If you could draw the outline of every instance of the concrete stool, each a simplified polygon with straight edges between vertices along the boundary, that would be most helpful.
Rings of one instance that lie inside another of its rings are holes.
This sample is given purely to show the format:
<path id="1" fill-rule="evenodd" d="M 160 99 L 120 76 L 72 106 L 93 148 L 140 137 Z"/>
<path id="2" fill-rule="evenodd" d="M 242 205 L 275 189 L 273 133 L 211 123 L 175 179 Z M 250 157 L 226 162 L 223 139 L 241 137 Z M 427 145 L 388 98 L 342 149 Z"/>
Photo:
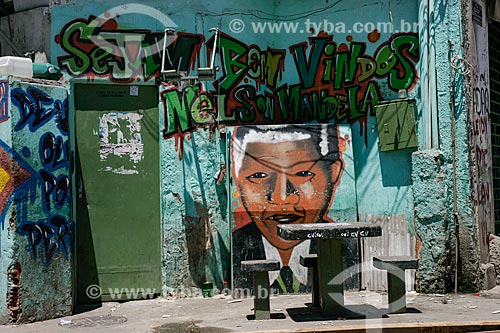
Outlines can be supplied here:
<path id="1" fill-rule="evenodd" d="M 241 262 L 241 268 L 243 272 L 253 272 L 254 306 L 255 320 L 263 320 L 270 319 L 270 287 L 268 271 L 273 271 L 280 270 L 280 263 L 275 260 L 250 260 Z"/>
<path id="2" fill-rule="evenodd" d="M 383 270 L 387 270 L 388 289 L 389 311 L 391 313 L 402 313 L 406 312 L 406 298 L 405 275 L 405 269 L 418 269 L 418 261 L 416 258 L 409 256 L 385 256 L 383 257 L 373 257 L 373 265 L 377 268 Z"/>
<path id="3" fill-rule="evenodd" d="M 312 303 L 315 308 L 320 306 L 319 286 L 318 263 L 318 258 L 317 254 L 308 254 L 300 257 L 300 263 L 302 266 L 311 268 L 312 272 L 312 284 L 311 282 L 312 290 Z"/>

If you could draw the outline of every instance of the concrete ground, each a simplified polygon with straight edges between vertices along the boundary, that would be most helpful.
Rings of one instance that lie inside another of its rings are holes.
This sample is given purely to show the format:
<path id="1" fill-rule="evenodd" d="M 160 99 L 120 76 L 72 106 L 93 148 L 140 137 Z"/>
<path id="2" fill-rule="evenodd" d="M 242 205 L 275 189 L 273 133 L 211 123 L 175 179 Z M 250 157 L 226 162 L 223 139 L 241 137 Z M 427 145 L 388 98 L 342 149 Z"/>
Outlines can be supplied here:
<path id="1" fill-rule="evenodd" d="M 7 325 L 0 328 L 1 332 L 108 332 L 207 333 L 272 331 L 283 330 L 282 332 L 320 332 L 331 331 L 344 326 L 352 327 L 356 325 L 403 324 L 419 325 L 432 322 L 456 322 L 463 326 L 471 322 L 495 322 L 499 326 L 494 329 L 500 329 L 500 287 L 477 294 L 428 295 L 409 293 L 407 297 L 409 312 L 405 314 L 383 315 L 387 310 L 387 294 L 367 291 L 345 293 L 346 304 L 351 310 L 366 315 L 368 319 L 323 318 L 309 306 L 311 295 L 280 295 L 271 297 L 271 307 L 274 319 L 263 321 L 252 320 L 247 317 L 252 314 L 253 302 L 251 298 L 236 300 L 228 296 L 218 295 L 210 298 L 156 299 L 124 302 L 120 303 L 114 302 L 103 303 L 99 308 L 68 317 L 28 324 L 16 325 Z"/>

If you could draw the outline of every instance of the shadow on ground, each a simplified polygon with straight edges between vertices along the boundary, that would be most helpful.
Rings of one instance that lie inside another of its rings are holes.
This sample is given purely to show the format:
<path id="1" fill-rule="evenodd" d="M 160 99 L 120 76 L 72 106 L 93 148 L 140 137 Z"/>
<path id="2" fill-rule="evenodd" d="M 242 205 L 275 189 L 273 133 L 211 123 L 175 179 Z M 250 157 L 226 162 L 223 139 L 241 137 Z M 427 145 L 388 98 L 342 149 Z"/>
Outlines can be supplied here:
<path id="1" fill-rule="evenodd" d="M 286 316 L 282 313 L 271 313 L 270 315 L 270 319 L 286 319 Z M 247 315 L 247 320 L 256 320 L 255 315 Z"/>
<path id="2" fill-rule="evenodd" d="M 311 306 L 296 308 L 291 308 L 287 309 L 287 313 L 292 320 L 296 322 L 322 321 L 326 319 L 329 320 L 363 319 L 389 318 L 388 309 L 379 309 L 373 306 L 364 304 L 366 305 L 352 305 L 346 306 L 346 312 L 341 315 L 334 317 L 327 317 L 322 315 L 319 308 L 316 308 Z M 412 308 L 408 308 L 406 313 L 421 313 L 419 310 Z"/>
<path id="3" fill-rule="evenodd" d="M 197 326 L 202 321 L 188 321 L 186 322 L 168 323 L 154 328 L 153 331 L 155 333 L 219 333 L 232 332 L 229 330 L 224 328 L 214 327 L 203 327 Z"/>

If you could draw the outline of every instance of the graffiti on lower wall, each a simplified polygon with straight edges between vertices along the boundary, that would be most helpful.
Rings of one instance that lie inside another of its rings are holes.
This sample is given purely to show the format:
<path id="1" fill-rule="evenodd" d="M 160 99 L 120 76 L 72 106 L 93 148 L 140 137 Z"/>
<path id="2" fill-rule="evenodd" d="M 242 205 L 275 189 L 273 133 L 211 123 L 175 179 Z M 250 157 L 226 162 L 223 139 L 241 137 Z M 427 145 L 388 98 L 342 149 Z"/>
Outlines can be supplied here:
<path id="1" fill-rule="evenodd" d="M 471 124 L 471 154 L 476 156 L 470 156 L 475 165 L 473 177 L 474 179 L 472 191 L 475 204 L 473 208 L 479 231 L 478 235 L 482 262 L 487 262 L 489 257 L 488 250 L 489 234 L 495 232 L 493 202 L 493 173 L 491 131 L 489 67 L 488 54 L 488 40 L 487 25 L 474 21 L 472 33 L 476 36 L 471 41 L 471 50 L 474 54 L 472 58 L 476 60 L 472 62 L 471 75 L 472 109 L 470 120 Z M 478 16 L 479 22 L 487 22 L 486 5 L 484 1 L 474 1 L 474 7 L 478 9 Z"/>
<path id="2" fill-rule="evenodd" d="M 26 248 L 34 259 L 48 265 L 56 255 L 60 254 L 67 259 L 69 254 L 70 238 L 69 210 L 70 198 L 68 124 L 68 109 L 65 89 L 57 88 L 63 98 L 59 99 L 50 95 L 52 90 L 25 84 L 15 83 L 10 95 L 13 107 L 11 114 L 14 125 L 12 136 L 16 150 L 0 140 L 0 158 L 1 162 L 0 181 L 2 188 L 0 195 L 0 207 L 2 211 L 2 224 L 10 207 L 12 206 L 11 215 L 16 220 L 9 222 L 17 233 L 26 237 Z"/>
<path id="3" fill-rule="evenodd" d="M 234 213 L 235 227 L 232 234 L 234 284 L 235 288 L 251 288 L 251 276 L 242 272 L 240 265 L 243 260 L 271 259 L 278 260 L 283 268 L 278 272 L 270 272 L 272 287 L 279 292 L 303 292 L 310 284 L 307 280 L 307 270 L 299 264 L 300 256 L 316 250 L 311 241 L 295 241 L 282 239 L 277 233 L 278 224 L 319 223 L 329 223 L 334 222 L 328 215 L 344 170 L 343 155 L 346 143 L 339 133 L 338 126 L 332 124 L 314 125 L 240 126 L 235 131 L 233 138 L 233 174 L 236 190 L 233 198 L 237 203 Z"/>

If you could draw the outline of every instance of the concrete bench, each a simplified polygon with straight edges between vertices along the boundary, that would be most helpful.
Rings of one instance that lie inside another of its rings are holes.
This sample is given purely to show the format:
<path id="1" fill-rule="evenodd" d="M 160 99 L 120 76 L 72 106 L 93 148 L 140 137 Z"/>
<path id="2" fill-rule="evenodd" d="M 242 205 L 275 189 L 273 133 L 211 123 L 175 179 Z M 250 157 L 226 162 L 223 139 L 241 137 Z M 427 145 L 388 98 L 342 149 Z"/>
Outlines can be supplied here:
<path id="1" fill-rule="evenodd" d="M 373 257 L 373 264 L 376 268 L 387 271 L 388 289 L 389 313 L 402 313 L 406 312 L 406 297 L 405 274 L 406 269 L 418 269 L 418 261 L 416 258 L 409 256 L 385 256 L 381 257 Z"/>
<path id="2" fill-rule="evenodd" d="M 308 254 L 306 255 L 300 256 L 300 264 L 305 267 L 311 268 L 312 274 L 312 281 L 311 285 L 312 289 L 312 303 L 315 308 L 320 306 L 319 286 L 318 263 L 318 258 L 317 254 Z"/>
<path id="3" fill-rule="evenodd" d="M 243 272 L 252 272 L 253 274 L 254 309 L 255 319 L 258 320 L 263 320 L 270 319 L 270 287 L 268 271 L 273 271 L 280 270 L 280 263 L 275 260 L 250 260 L 241 262 L 241 268 Z"/>

